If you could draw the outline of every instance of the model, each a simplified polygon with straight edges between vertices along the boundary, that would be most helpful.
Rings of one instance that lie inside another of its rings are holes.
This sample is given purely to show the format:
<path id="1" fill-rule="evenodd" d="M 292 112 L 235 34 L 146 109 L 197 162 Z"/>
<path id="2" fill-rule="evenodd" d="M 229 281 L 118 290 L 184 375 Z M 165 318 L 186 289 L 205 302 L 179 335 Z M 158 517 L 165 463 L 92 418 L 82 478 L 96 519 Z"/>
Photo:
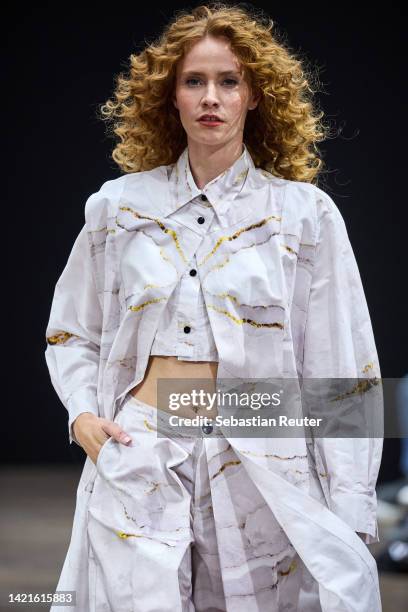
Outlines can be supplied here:
<path id="1" fill-rule="evenodd" d="M 369 403 L 370 418 L 381 416 L 381 402 L 375 401 L 380 379 L 378 358 L 365 294 L 342 215 L 332 198 L 315 183 L 323 164 L 316 145 L 327 133 L 313 102 L 312 76 L 273 31 L 273 21 L 238 6 L 215 3 L 178 13 L 159 39 L 131 57 L 129 73 L 119 75 L 114 97 L 101 107 L 101 117 L 111 123 L 118 141 L 112 156 L 124 174 L 105 183 L 85 201 L 85 221 L 55 289 L 46 335 L 46 360 L 54 388 L 68 412 L 69 441 L 81 445 L 87 456 L 79 483 L 71 541 L 56 590 L 72 592 L 74 601 L 60 599 L 52 610 L 111 612 L 223 611 L 232 612 L 379 612 L 381 607 L 376 564 L 366 544 L 378 541 L 375 487 L 381 459 L 382 438 L 365 435 L 350 437 L 306 433 L 307 427 L 323 421 L 327 432 L 340 414 L 356 414 L 362 403 Z M 251 435 L 242 423 L 234 431 L 220 418 L 224 412 L 211 395 L 223 388 L 258 380 L 294 380 L 299 389 L 306 389 L 305 381 L 348 381 L 345 392 L 318 409 L 315 401 L 322 393 L 310 385 L 311 420 L 301 421 L 297 403 L 279 403 L 279 418 L 259 434 L 252 434 L 264 419 L 251 419 Z M 207 401 L 179 401 L 193 386 Z M 296 425 L 302 433 L 290 436 L 283 432 Z"/>

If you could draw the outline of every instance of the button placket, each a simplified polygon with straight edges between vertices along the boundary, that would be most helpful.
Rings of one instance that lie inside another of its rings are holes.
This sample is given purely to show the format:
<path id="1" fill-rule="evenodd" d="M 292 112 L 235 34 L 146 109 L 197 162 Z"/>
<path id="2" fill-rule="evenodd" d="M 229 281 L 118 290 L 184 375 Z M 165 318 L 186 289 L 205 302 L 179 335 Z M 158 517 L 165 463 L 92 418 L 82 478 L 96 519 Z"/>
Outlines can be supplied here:
<path id="1" fill-rule="evenodd" d="M 177 351 L 179 358 L 185 356 L 191 357 L 194 355 L 195 343 L 195 323 L 197 318 L 197 314 L 200 283 L 198 275 L 190 276 L 190 269 L 196 269 L 196 258 L 194 254 L 191 264 L 182 277 L 180 283 L 180 288 L 177 318 L 178 322 L 177 339 L 178 342 Z"/>
<path id="2" fill-rule="evenodd" d="M 207 332 L 204 328 L 208 323 L 202 294 L 200 277 L 198 271 L 196 252 L 200 246 L 198 245 L 178 283 L 176 291 L 172 297 L 171 309 L 172 313 L 171 340 L 167 332 L 166 337 L 163 329 L 159 329 L 160 339 L 155 347 L 156 354 L 160 354 L 161 346 L 167 354 L 176 354 L 179 360 L 192 360 L 197 359 L 197 352 L 199 357 L 204 353 L 198 352 L 201 344 L 207 342 Z M 210 232 L 216 217 L 215 211 L 210 202 L 204 202 L 198 193 L 181 211 L 174 213 L 172 218 L 183 226 L 189 228 L 204 239 L 204 236 Z"/>

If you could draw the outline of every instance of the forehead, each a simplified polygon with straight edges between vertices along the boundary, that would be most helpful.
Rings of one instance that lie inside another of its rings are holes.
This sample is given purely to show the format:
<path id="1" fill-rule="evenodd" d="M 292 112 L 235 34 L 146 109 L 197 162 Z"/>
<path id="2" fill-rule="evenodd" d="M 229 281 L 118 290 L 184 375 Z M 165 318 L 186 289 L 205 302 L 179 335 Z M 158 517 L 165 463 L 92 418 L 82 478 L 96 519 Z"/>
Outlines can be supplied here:
<path id="1" fill-rule="evenodd" d="M 206 36 L 193 44 L 191 47 L 187 48 L 183 57 L 178 63 L 177 69 L 180 74 L 189 71 L 193 71 L 202 74 L 226 74 L 231 71 L 238 72 L 242 71 L 240 61 L 231 48 L 230 41 L 226 38 Z"/>

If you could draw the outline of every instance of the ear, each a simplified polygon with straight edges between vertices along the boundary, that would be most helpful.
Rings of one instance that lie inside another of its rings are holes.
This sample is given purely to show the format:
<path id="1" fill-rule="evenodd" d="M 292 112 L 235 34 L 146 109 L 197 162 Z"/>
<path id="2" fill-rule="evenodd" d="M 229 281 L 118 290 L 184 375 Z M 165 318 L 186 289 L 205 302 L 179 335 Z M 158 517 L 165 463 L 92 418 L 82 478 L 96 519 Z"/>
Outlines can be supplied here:
<path id="1" fill-rule="evenodd" d="M 252 110 L 256 108 L 261 98 L 261 93 L 259 92 L 255 93 L 257 94 L 252 95 L 250 104 L 249 105 L 249 110 Z"/>

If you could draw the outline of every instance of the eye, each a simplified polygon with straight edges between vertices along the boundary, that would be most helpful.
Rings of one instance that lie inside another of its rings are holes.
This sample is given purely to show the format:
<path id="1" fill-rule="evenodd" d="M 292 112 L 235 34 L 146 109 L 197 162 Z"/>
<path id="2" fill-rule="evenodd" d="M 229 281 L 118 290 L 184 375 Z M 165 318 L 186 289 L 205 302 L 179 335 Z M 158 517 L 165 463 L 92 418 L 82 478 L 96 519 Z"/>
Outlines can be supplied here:
<path id="1" fill-rule="evenodd" d="M 238 81 L 235 79 L 231 78 L 227 78 L 222 82 L 228 82 L 233 86 L 238 84 Z M 186 83 L 187 85 L 191 83 L 192 82 L 197 82 L 201 79 L 195 78 L 190 78 L 186 80 Z"/>
<path id="2" fill-rule="evenodd" d="M 196 81 L 200 80 L 196 78 L 190 78 L 186 80 L 186 84 L 188 84 L 195 81 Z"/>

